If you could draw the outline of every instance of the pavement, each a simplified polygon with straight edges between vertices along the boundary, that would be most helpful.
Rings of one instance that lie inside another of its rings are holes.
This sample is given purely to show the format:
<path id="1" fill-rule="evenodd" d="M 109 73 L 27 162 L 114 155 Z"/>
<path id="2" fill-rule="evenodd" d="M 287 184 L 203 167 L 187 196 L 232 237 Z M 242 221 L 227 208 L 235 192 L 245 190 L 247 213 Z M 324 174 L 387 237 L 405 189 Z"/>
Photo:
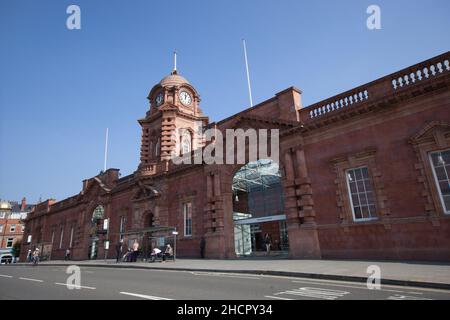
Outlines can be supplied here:
<path id="1" fill-rule="evenodd" d="M 179 259 L 163 263 L 157 262 L 116 263 L 115 260 L 60 261 L 49 261 L 41 262 L 40 266 L 65 266 L 74 264 L 86 267 L 119 268 L 125 268 L 163 270 L 192 271 L 224 273 L 231 273 L 280 276 L 297 277 L 315 279 L 348 281 L 366 283 L 368 277 L 374 272 L 367 269 L 371 266 L 378 266 L 381 273 L 381 284 L 441 289 L 450 290 L 450 263 L 404 262 L 380 261 L 327 260 L 301 260 L 279 259 L 257 259 L 216 260 L 212 259 Z"/>
<path id="2" fill-rule="evenodd" d="M 114 268 L 79 266 L 79 268 L 47 264 L 36 267 L 23 264 L 0 266 L 0 300 L 130 300 L 217 300 L 223 302 L 229 300 L 273 301 L 278 300 L 450 300 L 450 290 L 384 285 L 372 290 L 364 283 L 269 275 L 208 272 L 202 271 L 177 271 L 172 268 L 177 262 L 163 270 L 155 270 L 155 268 L 143 268 L 139 269 L 124 265 L 119 268 Z M 222 308 L 210 308 L 211 314 L 220 314 Z M 208 318 L 207 314 L 203 313 L 196 318 Z M 189 306 L 196 306 L 196 301 L 185 304 Z"/>

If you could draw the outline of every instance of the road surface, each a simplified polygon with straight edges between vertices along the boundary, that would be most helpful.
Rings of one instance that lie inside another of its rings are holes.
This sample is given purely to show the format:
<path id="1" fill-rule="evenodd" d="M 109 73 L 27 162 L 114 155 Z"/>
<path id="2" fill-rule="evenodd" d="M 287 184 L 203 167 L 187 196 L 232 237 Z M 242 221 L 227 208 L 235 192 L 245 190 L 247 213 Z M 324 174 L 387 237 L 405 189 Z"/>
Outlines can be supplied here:
<path id="1" fill-rule="evenodd" d="M 434 289 L 382 285 L 381 290 L 369 290 L 365 284 L 361 283 L 288 277 L 266 276 L 258 275 L 156 270 L 124 269 L 87 267 L 80 267 L 80 287 L 70 290 L 67 286 L 67 280 L 71 274 L 66 274 L 66 267 L 48 266 L 0 266 L 0 300 L 15 299 L 86 299 L 90 300 L 107 299 L 190 300 L 338 300 L 358 299 L 391 300 L 441 299 L 450 300 L 450 291 Z"/>

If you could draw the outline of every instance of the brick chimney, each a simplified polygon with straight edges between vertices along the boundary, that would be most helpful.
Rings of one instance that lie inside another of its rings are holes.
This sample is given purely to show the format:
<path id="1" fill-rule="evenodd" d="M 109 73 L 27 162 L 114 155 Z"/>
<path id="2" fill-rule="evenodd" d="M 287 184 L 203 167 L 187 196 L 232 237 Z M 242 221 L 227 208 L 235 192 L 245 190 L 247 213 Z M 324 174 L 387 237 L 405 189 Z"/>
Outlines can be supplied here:
<path id="1" fill-rule="evenodd" d="M 26 208 L 26 197 L 23 197 L 21 201 L 21 212 L 24 212 Z"/>

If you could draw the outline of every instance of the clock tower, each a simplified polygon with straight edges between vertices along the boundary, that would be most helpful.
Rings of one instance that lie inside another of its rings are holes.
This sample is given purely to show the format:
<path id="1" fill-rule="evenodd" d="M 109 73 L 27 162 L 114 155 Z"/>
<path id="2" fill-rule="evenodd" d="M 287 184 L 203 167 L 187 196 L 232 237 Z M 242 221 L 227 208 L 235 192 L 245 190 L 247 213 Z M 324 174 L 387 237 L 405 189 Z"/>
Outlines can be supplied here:
<path id="1" fill-rule="evenodd" d="M 176 71 L 176 64 L 173 71 L 152 88 L 147 98 L 150 103 L 149 109 L 146 114 L 145 118 L 138 120 L 142 128 L 142 137 L 140 155 L 140 164 L 137 172 L 143 175 L 152 175 L 158 172 L 158 169 L 165 166 L 158 166 L 163 162 L 169 162 L 174 155 L 180 156 L 204 145 L 201 135 L 198 134 L 208 122 L 208 117 L 205 116 L 199 106 L 200 101 L 200 97 L 196 89 L 182 76 Z"/>

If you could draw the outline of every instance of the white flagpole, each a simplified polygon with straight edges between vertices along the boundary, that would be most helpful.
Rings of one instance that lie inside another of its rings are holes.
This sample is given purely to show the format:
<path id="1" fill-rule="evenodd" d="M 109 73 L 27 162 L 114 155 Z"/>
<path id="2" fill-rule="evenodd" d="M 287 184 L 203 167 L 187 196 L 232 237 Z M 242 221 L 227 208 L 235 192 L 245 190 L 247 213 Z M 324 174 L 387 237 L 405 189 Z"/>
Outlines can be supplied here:
<path id="1" fill-rule="evenodd" d="M 250 79 L 248 62 L 247 55 L 246 44 L 245 39 L 242 39 L 243 42 L 244 54 L 246 69 L 247 78 L 249 95 L 250 103 L 250 107 L 253 107 L 252 93 L 251 88 L 251 84 Z"/>
<path id="2" fill-rule="evenodd" d="M 177 72 L 177 54 L 175 49 L 174 54 L 174 67 L 173 71 L 176 72 Z"/>
<path id="3" fill-rule="evenodd" d="M 106 137 L 105 146 L 104 163 L 104 172 L 106 172 L 107 164 L 107 160 L 108 144 L 108 138 L 109 128 L 106 128 Z"/>

